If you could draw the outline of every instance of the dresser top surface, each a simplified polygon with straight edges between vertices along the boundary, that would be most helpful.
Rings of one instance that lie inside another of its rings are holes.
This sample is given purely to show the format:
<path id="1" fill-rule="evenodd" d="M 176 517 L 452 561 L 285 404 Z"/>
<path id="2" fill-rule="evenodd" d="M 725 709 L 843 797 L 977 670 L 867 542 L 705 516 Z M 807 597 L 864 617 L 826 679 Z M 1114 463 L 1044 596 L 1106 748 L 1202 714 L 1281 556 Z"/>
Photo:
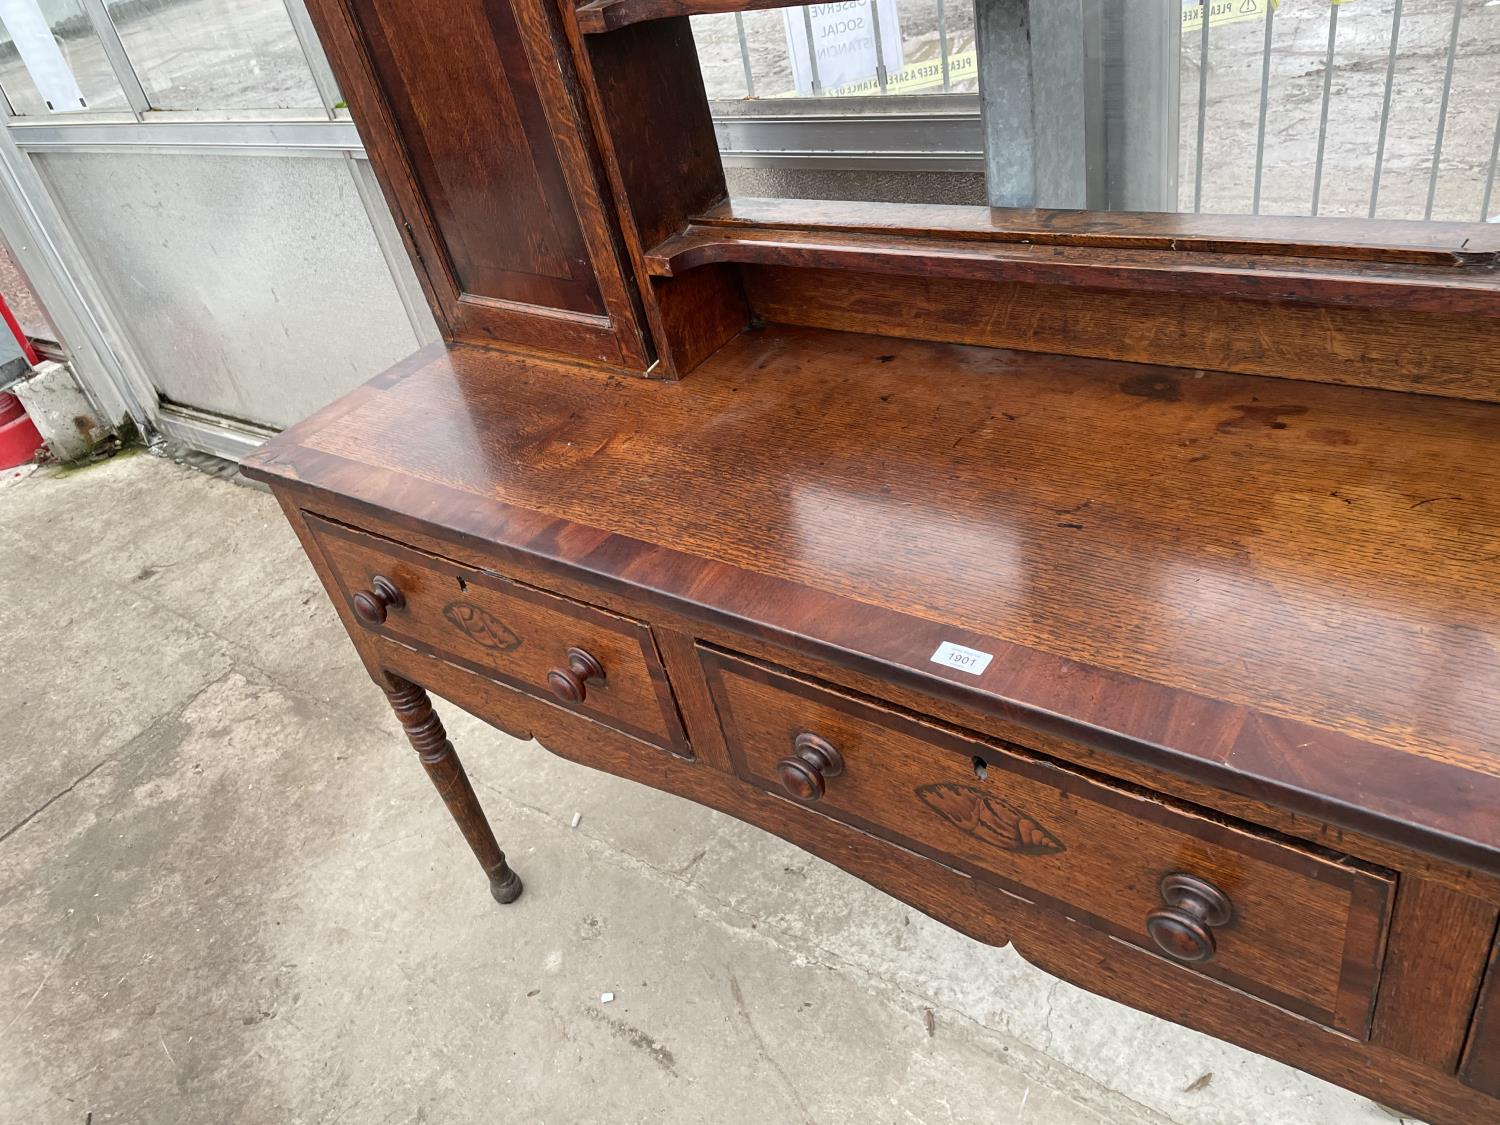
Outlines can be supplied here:
<path id="1" fill-rule="evenodd" d="M 246 463 L 250 475 L 332 494 L 471 542 L 513 548 L 706 612 L 835 651 L 864 669 L 899 675 L 931 690 L 1041 720 L 1061 719 L 1168 767 L 1260 794 L 1301 795 L 1308 811 L 1460 858 L 1500 853 L 1500 406 L 1355 388 L 771 326 L 736 338 L 679 384 L 568 369 L 477 348 L 428 349 L 270 443 Z M 979 676 L 933 662 L 944 641 L 993 656 Z"/>

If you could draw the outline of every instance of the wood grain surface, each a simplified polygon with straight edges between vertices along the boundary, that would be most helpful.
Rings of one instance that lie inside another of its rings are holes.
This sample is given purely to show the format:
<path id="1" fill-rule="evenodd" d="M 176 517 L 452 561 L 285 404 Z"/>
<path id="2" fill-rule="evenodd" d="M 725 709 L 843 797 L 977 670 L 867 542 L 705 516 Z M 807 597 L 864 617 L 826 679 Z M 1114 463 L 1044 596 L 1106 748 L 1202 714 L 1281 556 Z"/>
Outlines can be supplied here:
<path id="1" fill-rule="evenodd" d="M 819 233 L 839 232 L 891 236 L 936 236 L 964 240 L 1062 246 L 1342 259 L 1357 261 L 1469 267 L 1464 272 L 1486 273 L 1500 265 L 1500 233 L 1484 223 L 1351 218 L 1224 215 L 1157 212 L 1114 212 L 778 198 L 734 197 L 693 217 L 695 223 L 742 229 L 762 226 Z"/>
<path id="2" fill-rule="evenodd" d="M 1500 1099 L 1500 937 L 1496 938 L 1490 957 L 1483 990 L 1476 1008 L 1461 1070 L 1464 1080 L 1474 1088 Z"/>
<path id="3" fill-rule="evenodd" d="M 884 335 L 1159 364 L 1186 369 L 1222 369 L 1247 374 L 1441 395 L 1483 401 L 1500 401 L 1500 321 L 1441 313 L 1265 301 L 1208 293 L 1188 299 L 1126 290 L 1096 291 L 1073 286 L 869 273 L 856 276 L 830 269 L 751 265 L 741 267 L 753 310 L 764 321 Z"/>
<path id="4" fill-rule="evenodd" d="M 388 0 L 310 0 L 309 10 L 435 314 L 447 337 L 566 355 L 644 370 L 653 358 L 638 317 L 638 298 L 623 262 L 618 230 L 608 210 L 595 146 L 563 40 L 561 17 L 548 0 L 437 0 L 417 7 Z"/>
<path id="5" fill-rule="evenodd" d="M 660 385 L 553 368 L 476 349 L 455 349 L 283 435 L 246 463 L 250 474 L 293 481 L 387 511 L 422 512 L 426 526 L 470 542 L 514 545 L 537 557 L 656 594 L 679 607 L 830 653 L 846 663 L 1202 780 L 1491 870 L 1500 858 L 1500 569 L 1500 412 L 1491 404 L 776 327 L 740 336 L 680 384 Z M 932 664 L 931 653 L 945 639 L 993 654 L 980 677 Z"/>
<path id="6" fill-rule="evenodd" d="M 1467 1034 L 1497 918 L 1496 904 L 1456 893 L 1412 875 L 1403 875 L 1398 890 L 1392 939 L 1389 943 L 1373 1039 L 1446 1073 L 1455 1070 Z"/>
<path id="7" fill-rule="evenodd" d="M 1209 295 L 1255 301 L 1387 309 L 1500 319 L 1500 278 L 1490 270 L 1423 265 L 1395 265 L 1367 260 L 1125 247 L 1109 249 L 1013 240 L 940 239 L 925 231 L 899 237 L 862 233 L 691 224 L 647 252 L 648 271 L 659 277 L 680 277 L 705 266 L 726 263 L 790 266 L 865 274 L 894 274 L 970 281 L 1019 282 L 1184 296 Z M 853 276 L 848 283 L 857 289 L 861 279 Z"/>
<path id="8" fill-rule="evenodd" d="M 661 375 L 671 378 L 685 373 L 747 325 L 749 317 L 737 271 L 728 266 L 712 266 L 678 279 L 653 279 L 646 265 L 645 250 L 682 228 L 685 217 L 716 205 L 728 195 L 692 33 L 686 18 L 644 24 L 616 35 L 577 42 L 576 30 L 570 27 L 583 76 L 583 92 L 600 141 L 603 163 L 614 195 L 623 241 L 634 269 L 657 350 Z"/>

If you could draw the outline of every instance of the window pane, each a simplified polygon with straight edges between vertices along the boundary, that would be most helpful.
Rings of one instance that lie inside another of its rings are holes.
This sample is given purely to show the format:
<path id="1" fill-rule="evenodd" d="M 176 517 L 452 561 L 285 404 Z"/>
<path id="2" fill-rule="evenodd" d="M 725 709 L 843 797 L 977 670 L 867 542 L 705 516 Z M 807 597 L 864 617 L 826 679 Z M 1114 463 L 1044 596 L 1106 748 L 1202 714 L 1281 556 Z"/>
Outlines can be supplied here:
<path id="1" fill-rule="evenodd" d="M 1500 151 L 1500 0 L 1238 0 L 1205 4 L 1191 0 L 982 0 L 860 0 L 694 20 L 693 26 L 732 191 L 931 202 L 971 197 L 979 176 L 991 205 L 1252 215 L 1370 216 L 1393 219 L 1500 220 L 1495 154 Z"/>
<path id="2" fill-rule="evenodd" d="M 163 396 L 176 403 L 269 425 L 290 425 L 413 351 L 414 332 L 346 162 L 341 158 L 71 153 L 38 153 L 38 167 Z"/>
<path id="3" fill-rule="evenodd" d="M 282 0 L 106 0 L 107 8 L 154 108 L 181 110 L 318 108 L 322 103 Z"/>
<path id="4" fill-rule="evenodd" d="M 735 195 L 982 204 L 985 200 L 982 130 L 979 121 L 974 0 L 845 0 L 835 3 L 691 18 L 698 56 L 714 114 L 730 192 Z"/>
<path id="5" fill-rule="evenodd" d="M 35 0 L 0 0 L 0 85 L 17 115 L 41 115 L 57 112 L 128 108 L 127 102 L 79 0 L 48 0 L 44 7 Z"/>
<path id="6" fill-rule="evenodd" d="M 1432 193 L 1432 219 L 1479 219 L 1500 99 L 1500 4 L 1459 0 L 1387 0 L 1362 0 L 1358 3 L 1258 5 L 1251 19 L 1215 18 L 1210 27 L 1208 71 L 1200 106 L 1202 20 L 1184 24 L 1181 45 L 1179 210 L 1213 213 L 1311 215 L 1315 193 L 1319 215 L 1365 217 L 1422 220 Z M 1201 173 L 1196 141 L 1201 115 L 1203 136 Z"/>
<path id="7" fill-rule="evenodd" d="M 886 95 L 974 92 L 976 85 L 973 0 L 845 0 L 833 3 L 730 15 L 695 16 L 691 22 L 710 99 Z"/>
<path id="8" fill-rule="evenodd" d="M 57 341 L 58 337 L 29 283 L 7 248 L 0 247 L 0 291 L 22 330 L 29 337 L 34 340 Z"/>

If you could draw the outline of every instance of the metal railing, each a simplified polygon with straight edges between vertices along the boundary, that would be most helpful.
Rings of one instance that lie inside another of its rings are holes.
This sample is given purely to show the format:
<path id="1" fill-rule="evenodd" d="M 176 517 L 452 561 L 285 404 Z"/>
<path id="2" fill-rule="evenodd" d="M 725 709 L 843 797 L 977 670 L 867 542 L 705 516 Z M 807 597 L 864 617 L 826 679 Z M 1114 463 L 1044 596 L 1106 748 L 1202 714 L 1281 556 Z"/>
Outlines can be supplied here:
<path id="1" fill-rule="evenodd" d="M 1402 40 L 1403 0 L 1394 0 L 1386 54 L 1385 70 L 1367 214 L 1372 219 L 1377 213 L 1386 161 L 1396 75 Z M 1432 144 L 1423 218 L 1431 220 L 1436 200 L 1465 0 L 1453 0 L 1445 53 L 1443 78 Z M 1334 0 L 1328 4 L 1329 19 L 1323 70 L 1318 132 L 1309 213 L 1318 216 L 1323 203 L 1323 189 L 1341 4 Z M 1268 113 L 1272 80 L 1273 36 L 1277 5 L 1269 2 L 1266 7 L 1261 55 L 1260 82 L 1254 161 L 1255 165 L 1252 213 L 1261 214 Z M 1205 135 L 1208 115 L 1208 85 L 1212 19 L 1203 18 L 1199 31 L 1199 70 L 1194 168 L 1193 210 L 1198 213 L 1203 208 Z M 1488 220 L 1496 170 L 1496 157 L 1500 152 L 1500 113 L 1497 118 L 1478 219 Z"/>
<path id="2" fill-rule="evenodd" d="M 820 144 L 809 144 L 794 112 L 767 115 L 754 135 L 731 127 L 736 114 L 727 100 L 715 102 L 716 119 L 726 124 L 720 136 L 734 135 L 735 143 L 726 153 L 735 163 L 789 163 L 801 159 L 834 160 L 838 146 L 826 144 L 828 114 L 819 114 Z M 1391 149 L 1393 102 L 1398 89 L 1397 72 L 1402 61 L 1405 0 L 1393 0 L 1388 36 L 1382 41 L 1383 77 L 1368 196 L 1357 208 L 1373 218 L 1378 212 Z M 1425 200 L 1412 199 L 1410 216 L 1431 219 L 1437 206 L 1445 143 L 1448 139 L 1455 75 L 1466 8 L 1465 0 L 1453 0 L 1443 49 L 1442 76 L 1425 186 Z M 1182 37 L 1184 50 L 1197 46 L 1198 75 L 1194 127 L 1183 132 L 1184 142 L 1195 143 L 1192 159 L 1191 211 L 1202 212 L 1213 178 L 1204 164 L 1210 112 L 1210 72 L 1221 21 L 1200 16 L 1194 35 Z M 1326 208 L 1331 107 L 1339 104 L 1334 79 L 1338 66 L 1340 0 L 1329 0 L 1310 194 L 1306 213 L 1316 216 Z M 1267 155 L 1268 123 L 1272 112 L 1277 2 L 1265 3 L 1259 55 L 1258 108 L 1255 117 L 1251 213 L 1261 215 L 1272 165 Z M 849 152 L 868 163 L 888 146 L 903 164 L 912 161 L 911 135 L 896 122 L 895 111 L 874 122 L 867 117 L 851 132 Z M 1478 220 L 1490 219 L 1497 168 L 1500 163 L 1500 112 L 1498 108 L 1487 162 L 1479 172 L 1483 178 Z M 746 98 L 757 99 L 756 51 L 742 15 L 735 14 L 735 28 Z M 948 154 L 958 158 L 951 166 L 973 167 L 972 144 L 955 145 L 953 129 L 933 131 L 925 149 L 936 159 Z M 936 0 L 938 51 L 942 72 L 941 91 L 950 92 L 950 2 Z M 901 143 L 884 146 L 879 140 L 881 129 L 899 130 Z M 826 97 L 813 59 L 813 98 Z M 808 8 L 800 12 L 810 44 L 813 30 Z M 918 97 L 902 94 L 898 100 L 915 108 Z M 878 75 L 881 94 L 887 91 L 883 64 Z M 979 114 L 974 104 L 956 115 Z M 1190 103 L 1182 105 L 1183 117 L 1194 111 Z M 931 112 L 929 94 L 924 108 L 916 112 Z M 876 29 L 877 52 L 882 42 Z M 756 148 L 758 140 L 769 147 Z"/>

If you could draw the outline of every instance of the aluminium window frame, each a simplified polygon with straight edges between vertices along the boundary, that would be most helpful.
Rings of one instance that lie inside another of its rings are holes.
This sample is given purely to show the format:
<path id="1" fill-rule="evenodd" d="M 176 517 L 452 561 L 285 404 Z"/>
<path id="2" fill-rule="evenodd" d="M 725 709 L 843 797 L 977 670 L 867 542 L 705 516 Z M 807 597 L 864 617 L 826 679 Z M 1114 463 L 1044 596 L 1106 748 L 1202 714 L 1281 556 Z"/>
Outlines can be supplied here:
<path id="1" fill-rule="evenodd" d="M 712 100 L 709 105 L 724 167 L 729 168 L 799 167 L 829 169 L 984 172 L 984 139 L 978 94 L 922 94 L 885 97 L 863 97 Z"/>
<path id="2" fill-rule="evenodd" d="M 346 164 L 411 326 L 415 348 L 431 341 L 433 318 L 391 214 L 374 179 L 362 144 L 302 0 L 282 0 L 319 95 L 319 103 L 302 109 L 167 111 L 154 109 L 102 0 L 83 0 L 84 10 L 127 99 L 128 111 L 16 116 L 7 98 L 0 98 L 0 232 L 50 315 L 75 376 L 110 426 L 130 419 L 148 442 L 163 437 L 237 461 L 272 433 L 262 426 L 162 400 L 150 377 L 150 368 L 131 341 L 32 157 L 42 153 L 88 153 L 297 157 L 341 160 Z"/>

